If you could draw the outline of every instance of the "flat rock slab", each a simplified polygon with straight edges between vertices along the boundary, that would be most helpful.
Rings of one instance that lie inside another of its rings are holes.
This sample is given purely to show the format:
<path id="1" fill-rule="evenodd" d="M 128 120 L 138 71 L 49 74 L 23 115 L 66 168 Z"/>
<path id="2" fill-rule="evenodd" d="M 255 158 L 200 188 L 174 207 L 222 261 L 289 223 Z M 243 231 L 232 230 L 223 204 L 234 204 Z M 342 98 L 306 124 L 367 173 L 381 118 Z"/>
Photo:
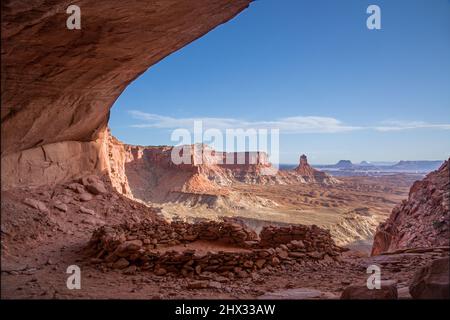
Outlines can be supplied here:
<path id="1" fill-rule="evenodd" d="M 391 281 L 386 281 L 384 284 L 383 281 L 380 289 L 370 289 L 365 285 L 351 285 L 345 288 L 346 289 L 342 292 L 341 299 L 346 300 L 356 300 L 360 299 L 365 300 L 391 300 L 398 299 L 398 292 L 395 284 Z"/>
<path id="2" fill-rule="evenodd" d="M 286 289 L 273 292 L 268 292 L 263 295 L 258 297 L 258 299 L 294 300 L 317 299 L 338 299 L 338 297 L 332 293 L 309 288 L 294 288 L 292 289 Z"/>

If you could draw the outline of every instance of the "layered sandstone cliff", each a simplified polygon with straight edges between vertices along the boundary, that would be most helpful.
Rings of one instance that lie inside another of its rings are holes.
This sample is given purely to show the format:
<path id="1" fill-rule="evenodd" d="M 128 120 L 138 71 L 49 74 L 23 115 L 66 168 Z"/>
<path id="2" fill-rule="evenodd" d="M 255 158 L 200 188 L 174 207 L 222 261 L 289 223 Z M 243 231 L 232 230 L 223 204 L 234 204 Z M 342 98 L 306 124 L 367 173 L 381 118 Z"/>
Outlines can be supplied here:
<path id="1" fill-rule="evenodd" d="M 408 199 L 395 207 L 387 221 L 378 226 L 375 236 L 372 251 L 372 255 L 376 255 L 386 251 L 392 251 L 398 249 L 417 247 L 448 246 L 450 237 L 450 211 L 449 207 L 450 191 L 450 176 L 449 161 L 445 161 L 439 169 L 427 175 L 423 180 L 415 182 L 411 188 Z"/>
<path id="2" fill-rule="evenodd" d="M 32 0 L 26 1 L 8 0 L 1 3 L 2 12 L 1 27 L 2 54 L 1 93 L 2 102 L 1 122 L 2 189 L 23 185 L 44 185 L 67 181 L 81 174 L 103 172 L 108 166 L 108 156 L 103 154 L 102 135 L 107 125 L 110 107 L 127 85 L 152 65 L 235 16 L 249 5 L 250 0 L 199 0 L 193 1 L 171 0 L 145 2 L 136 0 L 126 1 L 113 0 L 105 1 L 81 0 L 75 3 L 81 8 L 81 30 L 70 30 L 66 28 L 66 8 L 74 2 L 66 0 Z"/>
<path id="3" fill-rule="evenodd" d="M 154 203 L 179 202 L 200 203 L 216 201 L 218 197 L 225 197 L 236 200 L 230 187 L 234 184 L 256 184 L 260 185 L 277 184 L 315 183 L 332 184 L 337 183 L 336 179 L 309 166 L 306 160 L 299 165 L 300 170 L 279 171 L 271 165 L 267 154 L 263 152 L 219 152 L 206 145 L 189 145 L 180 147 L 164 146 L 139 146 L 124 144 L 108 133 L 103 147 L 108 155 L 107 171 L 113 186 L 118 192 L 133 198 Z M 184 159 L 177 159 L 180 155 Z"/>
<path id="4" fill-rule="evenodd" d="M 265 170 L 277 171 L 269 164 L 266 154 L 258 152 L 252 152 L 229 154 L 215 151 L 206 146 L 193 145 L 184 147 L 189 153 L 182 163 L 176 163 L 173 158 L 174 146 L 139 146 L 123 144 L 110 134 L 105 146 L 108 150 L 109 163 L 108 170 L 112 183 L 116 190 L 124 194 L 140 200 L 159 203 L 176 201 L 189 195 L 222 196 L 230 194 L 228 188 L 233 182 L 254 183 L 263 182 Z M 238 158 L 242 156 L 244 163 L 238 162 Z"/>

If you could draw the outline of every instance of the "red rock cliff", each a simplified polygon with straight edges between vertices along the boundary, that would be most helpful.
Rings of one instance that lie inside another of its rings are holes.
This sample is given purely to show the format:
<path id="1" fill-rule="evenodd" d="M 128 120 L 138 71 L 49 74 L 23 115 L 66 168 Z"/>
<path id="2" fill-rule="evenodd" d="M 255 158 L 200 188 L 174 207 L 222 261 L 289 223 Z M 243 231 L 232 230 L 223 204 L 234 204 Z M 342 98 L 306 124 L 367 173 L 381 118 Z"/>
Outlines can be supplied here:
<path id="1" fill-rule="evenodd" d="M 387 221 L 379 225 L 375 234 L 372 255 L 376 255 L 382 252 L 406 248 L 415 247 L 448 246 L 449 242 L 450 211 L 449 207 L 450 189 L 450 181 L 449 161 L 445 161 L 440 168 L 440 169 L 429 174 L 422 181 L 416 181 L 411 188 L 408 199 L 395 207 Z"/>
<path id="2" fill-rule="evenodd" d="M 191 162 L 175 164 L 172 160 L 173 146 L 138 146 L 124 144 L 109 134 L 107 138 L 108 142 L 104 145 L 109 158 L 107 169 L 114 188 L 123 194 L 148 201 L 164 202 L 174 198 L 174 194 L 187 194 L 191 193 L 198 194 L 223 195 L 227 193 L 226 187 L 234 182 L 257 183 L 264 183 L 264 170 L 275 170 L 268 161 L 267 155 L 262 152 L 229 153 L 217 152 L 207 146 L 184 146 L 189 154 L 187 158 Z M 243 163 L 239 163 L 238 159 L 242 156 Z M 226 161 L 228 156 L 233 162 Z M 194 147 L 198 153 L 195 157 Z"/>

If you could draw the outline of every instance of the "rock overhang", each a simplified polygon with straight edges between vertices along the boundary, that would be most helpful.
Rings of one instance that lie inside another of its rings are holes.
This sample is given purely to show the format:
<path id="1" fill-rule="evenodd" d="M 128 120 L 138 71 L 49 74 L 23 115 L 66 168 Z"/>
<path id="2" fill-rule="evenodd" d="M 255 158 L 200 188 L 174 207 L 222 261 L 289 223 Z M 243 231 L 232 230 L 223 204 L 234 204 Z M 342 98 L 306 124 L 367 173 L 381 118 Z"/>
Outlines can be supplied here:
<path id="1" fill-rule="evenodd" d="M 251 0 L 202 0 L 192 1 L 170 0 L 146 2 L 137 0 L 127 1 L 113 0 L 103 1 L 81 0 L 76 3 L 81 8 L 81 30 L 66 29 L 67 7 L 73 3 L 67 0 L 32 0 L 25 2 L 11 0 L 2 2 L 2 52 L 1 95 L 2 99 L 1 120 L 2 189 L 15 186 L 65 181 L 83 172 L 97 173 L 107 168 L 106 158 L 101 140 L 107 127 L 110 109 L 125 87 L 154 64 L 232 18 L 248 7 Z M 46 149 L 58 154 L 57 160 L 46 158 Z"/>
<path id="2" fill-rule="evenodd" d="M 113 0 L 105 1 L 82 0 L 77 3 L 81 10 L 81 30 L 70 30 L 66 28 L 66 10 L 71 1 L 48 1 L 32 0 L 25 3 L 11 0 L 2 3 L 2 155 L 8 154 L 51 143 L 65 141 L 93 141 L 107 124 L 110 107 L 128 84 L 152 65 L 230 19 L 249 6 L 250 0 L 209 0 L 189 1 L 171 0 L 146 2 Z"/>

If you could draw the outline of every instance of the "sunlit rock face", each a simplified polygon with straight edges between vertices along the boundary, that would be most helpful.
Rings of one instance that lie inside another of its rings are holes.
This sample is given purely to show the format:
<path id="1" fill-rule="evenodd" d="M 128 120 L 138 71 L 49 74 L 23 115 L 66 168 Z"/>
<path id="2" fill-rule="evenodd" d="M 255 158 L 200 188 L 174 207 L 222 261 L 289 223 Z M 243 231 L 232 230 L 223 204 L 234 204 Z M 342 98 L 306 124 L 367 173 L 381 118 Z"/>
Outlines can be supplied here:
<path id="1" fill-rule="evenodd" d="M 295 171 L 304 176 L 313 178 L 315 173 L 318 171 L 314 169 L 309 165 L 306 154 L 305 156 L 303 153 L 300 157 L 299 161 L 299 165 L 295 168 Z"/>
<path id="2" fill-rule="evenodd" d="M 18 1 L 2 1 L 2 78 L 1 139 L 2 171 L 6 178 L 1 188 L 33 182 L 43 184 L 65 180 L 83 171 L 102 170 L 105 166 L 100 139 L 107 125 L 110 107 L 128 84 L 152 65 L 235 16 L 249 5 L 250 0 L 201 0 L 191 1 L 177 0 L 131 1 L 111 0 L 105 1 L 81 0 L 76 3 L 81 8 L 81 30 L 69 30 L 66 26 L 67 14 L 66 9 L 74 1 L 58 0 L 40 0 Z M 50 160 L 41 147 L 55 143 L 59 144 L 47 148 L 68 152 Z M 30 175 L 15 178 L 17 172 L 29 171 Z M 46 177 L 45 172 L 50 166 L 52 174 L 50 180 Z M 85 163 L 79 169 L 74 162 Z M 70 146 L 62 146 L 66 141 Z"/>
<path id="3" fill-rule="evenodd" d="M 338 181 L 326 173 L 318 170 L 310 166 L 308 162 L 306 154 L 302 154 L 299 160 L 299 164 L 294 170 L 294 172 L 303 178 L 307 182 L 315 182 L 327 184 L 334 184 L 338 182 Z"/>
<path id="4" fill-rule="evenodd" d="M 448 246 L 450 235 L 450 209 L 449 205 L 450 193 L 450 174 L 449 159 L 443 163 L 439 169 L 430 173 L 422 180 L 415 182 L 410 190 L 409 197 L 393 209 L 389 218 L 377 228 L 372 249 L 372 255 L 377 255 L 383 252 L 401 249 L 419 247 Z"/>
<path id="5" fill-rule="evenodd" d="M 195 195 L 204 195 L 223 196 L 229 194 L 227 187 L 234 183 L 239 182 L 254 184 L 264 184 L 276 181 L 279 177 L 275 175 L 264 176 L 265 171 L 271 169 L 276 172 L 268 160 L 267 154 L 263 152 L 235 152 L 227 153 L 217 151 L 206 145 L 186 145 L 181 148 L 169 146 L 140 146 L 124 144 L 108 133 L 104 140 L 105 153 L 108 157 L 106 168 L 113 186 L 117 191 L 128 196 L 145 201 L 160 202 L 168 202 L 172 201 L 181 194 L 188 197 Z M 174 157 L 184 152 L 182 162 L 174 161 Z M 237 161 L 243 159 L 243 163 Z"/>
<path id="6" fill-rule="evenodd" d="M 147 202 L 162 203 L 204 204 L 207 200 L 210 207 L 212 199 L 224 198 L 236 200 L 238 193 L 234 191 L 233 186 L 244 184 L 257 186 L 297 184 L 302 183 L 317 183 L 325 185 L 340 183 L 337 179 L 309 166 L 305 155 L 301 156 L 304 162 L 299 165 L 301 170 L 279 171 L 269 160 L 269 155 L 264 152 L 224 152 L 215 150 L 207 145 L 198 144 L 177 146 L 141 146 L 124 144 L 108 133 L 105 138 L 103 146 L 108 159 L 105 166 L 113 187 L 119 192 L 130 197 Z M 245 195 L 244 198 L 252 198 Z"/>

